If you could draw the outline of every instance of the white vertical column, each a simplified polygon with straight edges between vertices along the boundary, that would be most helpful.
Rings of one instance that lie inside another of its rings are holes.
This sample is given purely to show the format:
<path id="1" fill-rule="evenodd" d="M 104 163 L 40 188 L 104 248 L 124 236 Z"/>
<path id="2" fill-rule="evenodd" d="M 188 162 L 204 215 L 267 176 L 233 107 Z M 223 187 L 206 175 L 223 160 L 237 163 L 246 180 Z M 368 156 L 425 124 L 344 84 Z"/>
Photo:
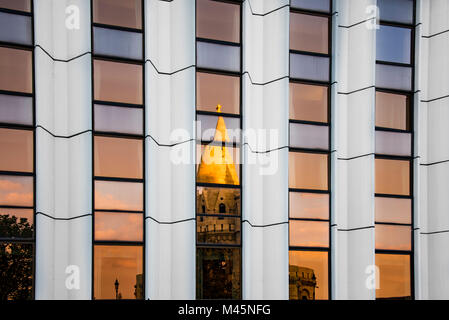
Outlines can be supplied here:
<path id="1" fill-rule="evenodd" d="M 242 39 L 243 53 L 243 87 L 242 92 L 243 112 L 242 116 L 244 133 L 242 194 L 243 218 L 242 243 L 243 251 L 242 280 L 242 299 L 288 299 L 288 126 L 289 81 L 288 77 L 289 63 L 289 0 L 264 1 L 260 0 L 252 0 L 243 2 L 243 35 Z"/>
<path id="2" fill-rule="evenodd" d="M 146 101 L 145 111 L 146 115 L 146 223 L 146 299 L 195 299 L 195 167 L 194 163 L 195 153 L 194 129 L 195 107 L 195 0 L 175 0 L 170 2 L 157 0 L 145 0 L 145 9 L 146 61 L 145 65 L 146 79 L 145 89 Z"/>
<path id="3" fill-rule="evenodd" d="M 92 174 L 91 110 L 90 1 L 78 0 L 34 0 L 35 32 L 35 45 L 36 135 L 36 269 L 36 299 L 91 299 L 92 250 L 91 236 Z M 66 281 L 71 276 L 74 281 Z M 66 268 L 73 265 L 72 269 Z"/>
<path id="4" fill-rule="evenodd" d="M 338 96 L 333 106 L 334 146 L 337 156 L 333 156 L 335 169 L 333 173 L 335 183 L 332 190 L 333 210 L 333 242 L 332 246 L 333 258 L 333 298 L 338 299 L 375 299 L 375 289 L 365 285 L 368 275 L 364 272 L 375 263 L 374 222 L 374 197 L 375 105 L 376 28 L 370 29 L 367 24 L 374 25 L 376 21 L 363 22 L 369 18 L 365 10 L 369 6 L 376 5 L 376 0 L 343 0 L 334 2 L 338 6 L 333 10 L 338 12 L 338 17 L 334 23 L 338 29 L 336 38 L 338 51 L 333 53 L 338 66 L 336 70 L 335 79 L 337 83 Z"/>
<path id="5" fill-rule="evenodd" d="M 449 299 L 449 279 L 446 274 L 449 269 L 449 252 L 447 248 L 449 241 L 449 200 L 447 196 L 447 191 L 449 187 L 449 147 L 448 143 L 449 128 L 447 124 L 449 120 L 449 30 L 449 2 L 442 0 L 422 0 L 418 2 L 420 8 L 417 20 L 423 24 L 417 27 L 417 41 L 419 47 L 417 64 L 420 94 L 415 96 L 415 112 L 419 114 L 417 137 L 419 161 L 419 168 L 415 169 L 419 177 L 419 206 L 415 206 L 415 220 L 420 221 L 414 235 L 419 248 L 418 255 L 415 254 L 416 275 L 420 281 L 417 287 L 417 297 L 423 299 Z"/>

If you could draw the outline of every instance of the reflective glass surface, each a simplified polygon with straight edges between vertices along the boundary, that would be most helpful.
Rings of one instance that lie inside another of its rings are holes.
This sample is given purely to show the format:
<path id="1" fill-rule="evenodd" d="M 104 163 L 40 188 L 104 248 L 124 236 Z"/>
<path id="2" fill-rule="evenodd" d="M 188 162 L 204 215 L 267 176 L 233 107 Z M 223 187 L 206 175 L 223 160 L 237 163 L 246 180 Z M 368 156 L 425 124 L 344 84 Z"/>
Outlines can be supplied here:
<path id="1" fill-rule="evenodd" d="M 143 250 L 142 246 L 117 246 L 95 245 L 94 248 L 94 299 L 143 299 L 143 283 L 144 279 L 142 270 L 143 266 Z"/>
<path id="2" fill-rule="evenodd" d="M 142 183 L 128 182 L 104 181 L 97 181 L 95 183 L 95 209 L 114 210 L 120 210 L 143 211 L 143 187 Z"/>
<path id="3" fill-rule="evenodd" d="M 375 159 L 375 192 L 381 194 L 408 195 L 410 194 L 410 162 L 401 160 L 379 159 Z"/>
<path id="4" fill-rule="evenodd" d="M 31 172 L 33 171 L 33 164 L 34 160 L 33 155 L 33 146 L 34 142 L 33 137 L 33 131 L 29 130 L 18 130 L 14 129 L 0 128 L 0 171 L 8 171 Z"/>
<path id="5" fill-rule="evenodd" d="M 15 91 L 17 92 L 32 93 L 32 51 L 15 49 L 12 48 L 0 47 L 0 90 Z"/>
<path id="6" fill-rule="evenodd" d="M 376 298 L 385 299 L 411 299 L 410 269 L 410 255 L 380 254 L 375 254 L 376 265 L 379 269 L 380 282 L 379 287 L 376 291 Z"/>
<path id="7" fill-rule="evenodd" d="M 328 86 L 322 86 L 312 85 L 290 82 L 290 104 L 290 119 L 294 120 L 298 120 L 322 122 L 328 122 Z"/>
<path id="8" fill-rule="evenodd" d="M 329 219 L 329 195 L 327 194 L 312 193 L 296 192 L 289 192 L 289 218 L 298 218 L 321 219 Z"/>
<path id="9" fill-rule="evenodd" d="M 111 137 L 96 136 L 94 139 L 94 163 L 95 167 L 94 174 L 97 176 L 125 178 L 142 178 L 143 172 L 143 141 L 140 139 L 131 139 Z"/>
<path id="10" fill-rule="evenodd" d="M 296 50 L 327 54 L 329 41 L 328 37 L 329 23 L 329 18 L 326 17 L 290 12 L 290 50 Z"/>
<path id="11" fill-rule="evenodd" d="M 289 246 L 312 247 L 329 247 L 329 222 L 313 221 L 291 220 L 289 222 Z"/>
<path id="12" fill-rule="evenodd" d="M 328 284 L 329 280 L 328 269 L 328 252 L 310 251 L 303 251 L 289 250 L 289 296 L 291 300 L 324 300 L 328 299 Z"/>
<path id="13" fill-rule="evenodd" d="M 289 152 L 289 187 L 292 188 L 303 189 L 326 190 L 328 189 L 328 156 L 324 154 L 306 153 L 298 152 Z"/>
<path id="14" fill-rule="evenodd" d="M 196 275 L 197 283 L 196 287 L 197 293 L 197 299 L 241 299 L 241 248 L 197 248 L 196 267 L 197 268 Z"/>
<path id="15" fill-rule="evenodd" d="M 141 0 L 93 0 L 92 6 L 93 12 L 93 22 L 98 23 L 118 26 L 131 28 L 142 29 L 142 11 Z"/>
<path id="16" fill-rule="evenodd" d="M 20 176 L 4 175 L 0 175 L 0 205 L 23 206 L 33 206 L 33 177 L 29 176 Z"/>
<path id="17" fill-rule="evenodd" d="M 115 212 L 95 212 L 95 240 L 98 241 L 143 241 L 143 214 L 139 213 Z"/>

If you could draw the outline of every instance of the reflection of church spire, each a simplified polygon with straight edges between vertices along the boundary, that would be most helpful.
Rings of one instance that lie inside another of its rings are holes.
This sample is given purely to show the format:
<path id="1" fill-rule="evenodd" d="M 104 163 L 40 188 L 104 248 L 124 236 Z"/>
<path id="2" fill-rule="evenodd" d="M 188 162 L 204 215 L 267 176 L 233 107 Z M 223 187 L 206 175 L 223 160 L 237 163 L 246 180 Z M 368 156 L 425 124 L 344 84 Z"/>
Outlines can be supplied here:
<path id="1" fill-rule="evenodd" d="M 239 184 L 239 180 L 233 159 L 227 147 L 219 145 L 217 144 L 228 142 L 230 141 L 223 116 L 219 116 L 218 119 L 212 144 L 206 146 L 202 155 L 197 175 L 197 182 L 221 184 L 232 184 L 234 185 Z M 217 112 L 221 113 L 221 105 L 217 105 Z"/>

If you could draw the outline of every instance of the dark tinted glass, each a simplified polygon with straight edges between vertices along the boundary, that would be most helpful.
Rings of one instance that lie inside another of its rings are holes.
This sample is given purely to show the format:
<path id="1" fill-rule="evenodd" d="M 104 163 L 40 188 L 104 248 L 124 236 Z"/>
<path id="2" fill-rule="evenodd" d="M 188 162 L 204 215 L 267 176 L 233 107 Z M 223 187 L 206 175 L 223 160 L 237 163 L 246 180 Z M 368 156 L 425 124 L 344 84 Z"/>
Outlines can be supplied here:
<path id="1" fill-rule="evenodd" d="M 410 255 L 380 254 L 375 254 L 376 265 L 379 269 L 380 282 L 379 289 L 376 290 L 376 298 L 402 299 L 411 299 L 410 270 Z"/>
<path id="2" fill-rule="evenodd" d="M 295 120 L 300 120 L 322 122 L 328 122 L 328 87 L 290 82 L 289 87 L 290 85 L 290 119 Z"/>
<path id="3" fill-rule="evenodd" d="M 328 299 L 328 252 L 308 251 L 303 251 L 289 250 L 289 297 L 293 300 L 324 300 Z"/>
<path id="4" fill-rule="evenodd" d="M 142 0 L 93 0 L 92 6 L 93 10 L 93 22 L 97 23 L 113 25 L 132 28 L 141 29 L 142 27 Z"/>
<path id="5" fill-rule="evenodd" d="M 143 282 L 144 280 L 142 271 L 143 263 L 143 250 L 142 246 L 112 246 L 94 245 L 94 299 L 143 299 Z M 116 294 L 115 284 L 117 280 L 118 288 Z"/>
<path id="6" fill-rule="evenodd" d="M 240 71 L 240 47 L 236 46 L 221 44 L 197 41 L 197 66 L 201 68 L 215 69 L 227 71 L 238 72 Z"/>
<path id="7" fill-rule="evenodd" d="M 197 248 L 196 274 L 197 284 L 197 299 L 240 299 L 241 297 L 241 248 Z"/>
<path id="8" fill-rule="evenodd" d="M 31 18 L 32 17 L 26 16 L 1 12 L 0 11 L 0 41 L 22 44 L 28 45 L 32 45 Z"/>
<path id="9" fill-rule="evenodd" d="M 33 293 L 32 287 L 33 283 L 33 244 L 0 242 L 0 261 L 2 266 L 0 274 L 0 285 L 1 283 L 0 298 L 2 301 L 9 300 L 31 300 Z"/>
<path id="10" fill-rule="evenodd" d="M 291 7 L 294 8 L 310 10 L 324 12 L 330 12 L 330 0 L 291 0 Z"/>
<path id="11" fill-rule="evenodd" d="M 143 172 L 143 141 L 139 139 L 130 139 L 98 136 L 94 138 L 94 158 L 95 170 L 94 174 L 97 176 L 127 178 L 142 178 Z"/>
<path id="12" fill-rule="evenodd" d="M 0 208 L 0 238 L 32 238 L 34 230 L 34 214 L 33 209 L 26 209 L 4 208 Z"/>
<path id="13" fill-rule="evenodd" d="M 103 105 L 95 104 L 94 109 L 95 119 L 94 123 L 96 131 L 125 133 L 141 135 L 143 132 L 143 109 L 139 108 L 116 107 L 116 106 Z"/>
<path id="14" fill-rule="evenodd" d="M 124 31 L 98 27 L 94 27 L 93 31 L 94 41 L 94 51 L 96 54 L 140 60 L 142 59 L 142 33 Z"/>
<path id="15" fill-rule="evenodd" d="M 33 131 L 29 130 L 21 130 L 0 128 L 0 171 L 8 171 L 31 172 L 33 171 Z"/>
<path id="16" fill-rule="evenodd" d="M 377 0 L 377 6 L 379 7 L 380 15 L 380 19 L 384 21 L 398 22 L 412 24 L 413 22 L 413 4 L 414 0 Z"/>
<path id="17" fill-rule="evenodd" d="M 376 46 L 377 54 L 376 60 L 400 63 L 404 63 L 409 64 L 411 61 L 411 29 L 384 25 L 380 25 L 380 28 L 377 32 L 376 38 L 377 44 Z"/>
<path id="18" fill-rule="evenodd" d="M 289 143 L 290 147 L 298 148 L 327 150 L 329 147 L 329 130 L 328 126 L 314 125 L 305 124 L 299 123 L 289 123 L 290 131 L 290 139 Z"/>
<path id="19" fill-rule="evenodd" d="M 196 76 L 197 82 L 197 110 L 216 112 L 217 105 L 222 105 L 221 112 L 225 113 L 240 114 L 240 78 L 236 76 L 232 76 L 197 72 Z"/>
<path id="20" fill-rule="evenodd" d="M 197 199 L 196 203 L 197 205 L 197 214 L 211 214 L 234 215 L 240 215 L 241 211 L 241 200 L 240 189 L 236 188 L 223 188 L 201 187 L 197 187 L 197 191 L 196 195 Z"/>
<path id="21" fill-rule="evenodd" d="M 32 51 L 15 49 L 12 48 L 0 47 L 0 90 L 15 91 L 17 92 L 32 93 Z"/>
<path id="22" fill-rule="evenodd" d="M 17 124 L 31 125 L 33 121 L 32 102 L 32 97 L 15 96 L 11 95 L 6 95 L 0 94 L 0 122 L 6 123 Z"/>
<path id="23" fill-rule="evenodd" d="M 196 10 L 197 14 L 196 21 L 196 29 L 197 37 L 233 42 L 240 42 L 240 7 L 238 4 L 234 4 L 208 0 L 196 0 Z"/>
<path id="24" fill-rule="evenodd" d="M 290 15 L 290 49 L 295 50 L 313 52 L 327 54 L 329 41 L 328 37 L 329 23 L 329 18 L 320 16 L 310 15 L 291 12 Z"/>
<path id="25" fill-rule="evenodd" d="M 301 79 L 321 81 L 329 81 L 329 58 L 327 57 L 299 54 L 295 54 L 291 53 L 290 56 L 290 75 L 292 78 Z"/>

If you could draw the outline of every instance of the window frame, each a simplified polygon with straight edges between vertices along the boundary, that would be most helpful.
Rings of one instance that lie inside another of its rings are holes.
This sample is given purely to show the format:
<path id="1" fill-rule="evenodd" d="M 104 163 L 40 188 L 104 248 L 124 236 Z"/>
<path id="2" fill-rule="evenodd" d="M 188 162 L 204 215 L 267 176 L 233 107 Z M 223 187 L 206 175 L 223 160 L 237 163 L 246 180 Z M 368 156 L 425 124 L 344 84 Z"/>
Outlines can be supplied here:
<path id="1" fill-rule="evenodd" d="M 91 246 L 92 250 L 91 255 L 92 262 L 91 273 L 91 300 L 95 299 L 95 246 L 103 245 L 124 246 L 140 246 L 142 251 L 142 286 L 143 296 L 142 300 L 146 299 L 147 290 L 146 285 L 147 274 L 146 269 L 146 219 L 146 185 L 145 180 L 146 164 L 145 160 L 146 148 L 145 144 L 146 138 L 145 103 L 146 99 L 145 86 L 146 81 L 145 76 L 145 63 L 146 59 L 145 54 L 145 1 L 141 0 L 141 9 L 142 28 L 138 29 L 113 25 L 102 24 L 94 22 L 93 5 L 94 0 L 90 0 L 90 5 L 91 23 L 90 27 L 91 41 L 91 48 L 94 49 L 94 28 L 99 27 L 107 29 L 140 33 L 142 36 L 142 59 L 140 60 L 129 58 L 102 55 L 92 52 L 91 59 L 91 92 L 92 96 L 91 107 L 92 134 L 91 138 L 92 148 L 92 170 L 91 174 L 92 178 L 92 225 Z M 142 178 L 131 178 L 101 177 L 95 175 L 95 163 L 94 144 L 96 136 L 106 137 L 139 139 L 142 140 Z M 138 104 L 98 100 L 95 99 L 94 60 L 99 60 L 129 64 L 142 66 L 142 104 Z M 142 241 L 101 240 L 95 240 L 95 212 L 108 212 L 133 213 L 142 214 L 142 218 L 143 234 Z M 95 181 L 133 182 L 142 184 L 142 211 L 111 209 L 95 209 Z M 138 108 L 142 110 L 142 135 L 114 132 L 95 131 L 95 105 L 100 105 L 133 108 Z"/>
<path id="2" fill-rule="evenodd" d="M 31 275 L 32 279 L 31 284 L 31 293 L 30 300 L 35 300 L 36 290 L 36 238 L 37 230 L 36 225 L 37 215 L 42 213 L 36 211 L 36 200 L 37 196 L 36 183 L 36 142 L 37 138 L 36 131 L 36 117 L 35 72 L 35 64 L 34 45 L 35 41 L 34 14 L 34 1 L 30 0 L 30 12 L 16 10 L 4 8 L 0 8 L 0 12 L 8 13 L 30 17 L 31 21 L 31 44 L 22 44 L 0 41 L 0 46 L 8 48 L 22 50 L 31 52 L 31 93 L 11 91 L 7 90 L 0 90 L 0 94 L 15 96 L 30 97 L 32 101 L 31 106 L 32 120 L 31 124 L 15 124 L 4 122 L 0 122 L 0 128 L 13 129 L 32 131 L 33 135 L 33 168 L 32 172 L 4 171 L 0 171 L 0 174 L 28 177 L 32 177 L 33 181 L 32 185 L 33 189 L 33 206 L 7 205 L 0 205 L 0 209 L 25 209 L 33 211 L 33 234 L 31 238 L 0 238 L 0 243 L 7 243 L 30 244 L 32 247 L 32 268 Z"/>
<path id="3" fill-rule="evenodd" d="M 233 0 L 212 0 L 214 1 L 234 4 L 239 5 L 240 17 L 239 43 L 197 37 L 195 22 L 195 121 L 198 121 L 198 115 L 206 115 L 231 118 L 238 118 L 240 121 L 240 130 L 243 130 L 243 107 L 242 109 L 243 101 L 242 95 L 243 85 L 243 40 L 243 29 L 242 25 L 243 19 L 243 7 L 241 1 Z M 221 75 L 239 77 L 239 113 L 237 114 L 214 112 L 197 109 L 197 72 Z M 217 69 L 198 67 L 197 62 L 198 58 L 197 45 L 198 41 L 230 46 L 239 47 L 240 51 L 240 72 Z M 198 249 L 205 248 L 232 248 L 239 249 L 240 260 L 239 275 L 240 290 L 239 297 L 241 299 L 243 295 L 243 278 L 242 274 L 243 258 L 243 214 L 241 206 L 240 216 L 236 216 L 240 221 L 240 240 L 238 245 L 234 244 L 210 244 L 198 243 L 197 230 L 197 219 L 202 216 L 207 216 L 197 212 L 197 196 L 195 191 L 195 261 L 197 261 Z M 242 137 L 240 137 L 240 142 L 216 142 L 202 141 L 201 137 L 197 137 L 195 131 L 195 150 L 198 145 L 214 145 L 237 148 L 239 149 L 239 185 L 204 183 L 197 182 L 197 167 L 195 167 L 195 190 L 199 187 L 224 188 L 240 189 L 240 204 L 242 204 L 243 191 L 242 188 L 242 157 L 243 159 L 242 150 L 244 145 L 242 141 Z M 198 277 L 197 270 L 195 270 L 195 295 L 197 300 L 204 300 L 204 298 L 200 299 L 197 295 L 198 291 Z M 197 21 L 197 1 L 195 0 L 195 21 Z M 215 217 L 229 217 L 229 215 L 223 214 L 216 214 Z M 195 151 L 196 160 L 198 156 Z"/>
<path id="4" fill-rule="evenodd" d="M 332 113 L 331 100 L 333 89 L 332 73 L 333 63 L 332 59 L 333 53 L 333 13 L 334 7 L 332 1 L 330 1 L 329 8 L 329 12 L 315 11 L 290 7 L 290 13 L 297 13 L 316 16 L 328 17 L 328 54 L 312 52 L 293 50 L 289 48 L 289 61 L 291 54 L 299 54 L 317 57 L 325 57 L 329 59 L 328 81 L 294 78 L 291 75 L 291 63 L 289 62 L 289 83 L 298 83 L 308 85 L 327 86 L 327 120 L 326 122 L 291 119 L 289 114 L 289 126 L 288 131 L 289 149 L 289 153 L 294 152 L 325 154 L 327 155 L 327 190 L 306 189 L 288 188 L 288 219 L 294 221 L 311 221 L 328 222 L 329 226 L 329 247 L 312 247 L 290 246 L 290 224 L 289 222 L 288 240 L 288 251 L 304 251 L 327 252 L 328 284 L 327 300 L 333 300 L 332 289 L 332 230 L 333 226 L 332 197 L 331 185 L 332 181 L 331 163 L 332 159 L 332 141 L 331 137 L 332 129 Z M 328 219 L 290 218 L 290 192 L 305 193 L 328 194 L 328 199 L 329 214 Z M 324 126 L 328 127 L 328 150 L 318 149 L 294 148 L 290 146 L 290 123 Z M 290 35 L 290 25 L 289 27 L 289 37 Z"/>

